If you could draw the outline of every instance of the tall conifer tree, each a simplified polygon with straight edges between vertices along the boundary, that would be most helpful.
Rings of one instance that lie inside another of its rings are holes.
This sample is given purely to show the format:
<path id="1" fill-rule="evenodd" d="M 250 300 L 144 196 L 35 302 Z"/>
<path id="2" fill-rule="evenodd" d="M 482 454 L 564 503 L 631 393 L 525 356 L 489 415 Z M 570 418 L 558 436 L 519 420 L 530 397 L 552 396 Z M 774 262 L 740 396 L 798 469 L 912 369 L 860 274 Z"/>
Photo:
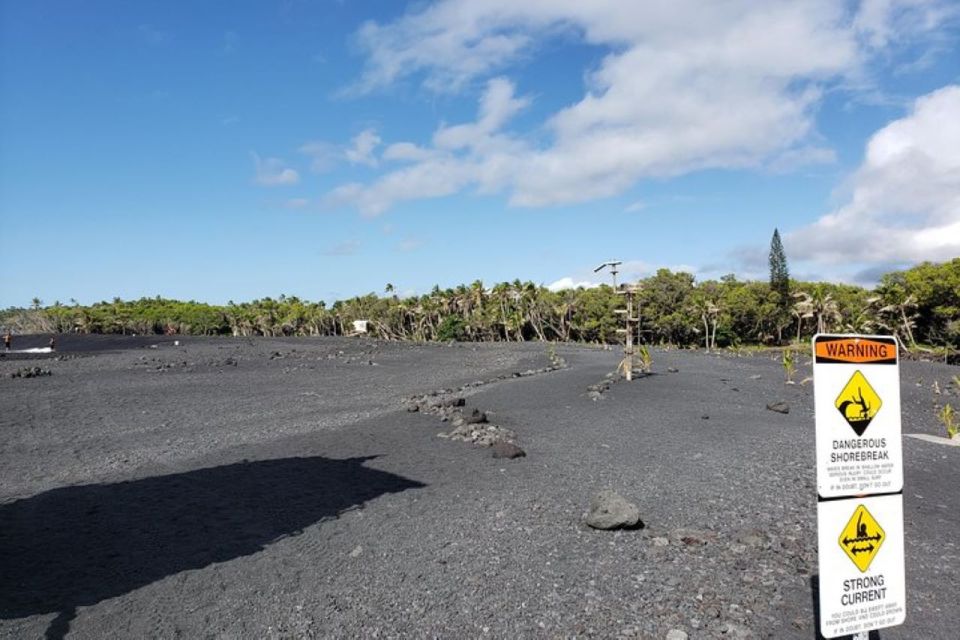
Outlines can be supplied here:
<path id="1" fill-rule="evenodd" d="M 770 279 L 770 286 L 771 290 L 777 293 L 779 297 L 778 305 L 782 310 L 786 310 L 789 306 L 789 274 L 787 260 L 780 237 L 778 230 L 775 229 L 771 241 L 769 257 Z"/>

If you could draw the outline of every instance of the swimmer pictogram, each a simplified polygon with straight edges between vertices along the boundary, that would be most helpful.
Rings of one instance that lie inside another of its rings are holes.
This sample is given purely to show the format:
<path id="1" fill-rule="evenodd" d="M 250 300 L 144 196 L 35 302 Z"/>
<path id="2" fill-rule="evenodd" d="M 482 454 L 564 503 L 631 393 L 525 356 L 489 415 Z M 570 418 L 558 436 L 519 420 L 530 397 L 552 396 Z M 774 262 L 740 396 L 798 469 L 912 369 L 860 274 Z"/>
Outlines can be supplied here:
<path id="1" fill-rule="evenodd" d="M 885 533 L 871 514 L 863 505 L 859 505 L 840 535 L 839 543 L 847 555 L 862 572 L 866 571 L 884 541 Z"/>

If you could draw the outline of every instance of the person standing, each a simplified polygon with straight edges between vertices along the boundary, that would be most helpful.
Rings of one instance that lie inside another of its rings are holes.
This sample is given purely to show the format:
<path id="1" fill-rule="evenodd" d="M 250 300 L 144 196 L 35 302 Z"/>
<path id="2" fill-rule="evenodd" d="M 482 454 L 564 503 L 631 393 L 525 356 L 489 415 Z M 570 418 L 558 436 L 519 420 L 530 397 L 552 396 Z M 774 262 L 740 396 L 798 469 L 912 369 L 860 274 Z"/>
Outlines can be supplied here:
<path id="1" fill-rule="evenodd" d="M 12 342 L 12 336 L 9 330 L 6 330 L 4 337 L 4 343 L 5 351 L 10 351 Z"/>
<path id="2" fill-rule="evenodd" d="M 56 351 L 56 337 L 52 336 L 49 341 L 49 347 L 51 351 L 52 352 Z"/>

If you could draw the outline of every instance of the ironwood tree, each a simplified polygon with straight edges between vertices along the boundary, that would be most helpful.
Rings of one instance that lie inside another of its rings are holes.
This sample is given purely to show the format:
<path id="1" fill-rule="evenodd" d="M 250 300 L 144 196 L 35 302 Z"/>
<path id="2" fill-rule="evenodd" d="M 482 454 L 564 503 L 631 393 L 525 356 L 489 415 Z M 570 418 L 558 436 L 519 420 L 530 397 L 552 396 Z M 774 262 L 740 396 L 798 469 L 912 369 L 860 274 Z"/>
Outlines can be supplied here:
<path id="1" fill-rule="evenodd" d="M 790 295 L 789 272 L 786 256 L 778 230 L 775 228 L 771 241 L 769 256 L 770 280 L 770 288 L 777 295 L 778 317 L 785 321 L 790 318 Z M 782 327 L 778 327 L 778 342 L 782 337 Z"/>

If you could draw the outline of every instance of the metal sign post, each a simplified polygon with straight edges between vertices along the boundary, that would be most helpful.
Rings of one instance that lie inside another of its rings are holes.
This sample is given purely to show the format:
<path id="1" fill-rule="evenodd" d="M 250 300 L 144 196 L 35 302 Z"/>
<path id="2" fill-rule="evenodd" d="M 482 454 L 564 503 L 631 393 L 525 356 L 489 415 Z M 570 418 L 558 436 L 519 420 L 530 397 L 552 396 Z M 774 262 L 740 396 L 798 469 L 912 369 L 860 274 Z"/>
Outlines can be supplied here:
<path id="1" fill-rule="evenodd" d="M 902 494 L 903 484 L 898 346 L 896 339 L 888 336 L 816 335 L 813 340 L 818 508 L 818 538 L 820 631 L 825 638 L 853 635 L 854 640 L 866 640 L 870 631 L 902 624 L 906 613 Z"/>
<path id="2" fill-rule="evenodd" d="M 639 323 L 639 318 L 635 317 L 633 313 L 634 308 L 633 295 L 640 289 L 636 286 L 618 288 L 617 283 L 618 267 L 623 261 L 613 260 L 601 264 L 594 269 L 594 274 L 609 266 L 612 277 L 614 292 L 618 295 L 626 295 L 626 309 L 618 309 L 614 312 L 619 315 L 625 315 L 625 328 L 616 330 L 618 334 L 625 334 L 624 358 L 617 367 L 627 381 L 631 381 L 633 372 L 633 338 Z"/>

